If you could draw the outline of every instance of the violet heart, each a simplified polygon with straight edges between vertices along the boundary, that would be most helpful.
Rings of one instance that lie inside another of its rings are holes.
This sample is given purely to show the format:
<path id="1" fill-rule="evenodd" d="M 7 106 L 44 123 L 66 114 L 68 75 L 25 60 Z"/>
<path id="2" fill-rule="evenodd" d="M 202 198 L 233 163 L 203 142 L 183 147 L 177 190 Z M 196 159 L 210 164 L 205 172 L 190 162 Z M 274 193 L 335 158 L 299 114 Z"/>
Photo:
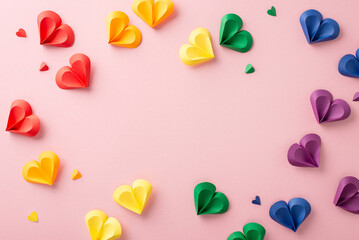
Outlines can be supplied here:
<path id="1" fill-rule="evenodd" d="M 334 204 L 339 207 L 347 211 L 357 214 L 359 214 L 359 180 L 356 178 L 351 176 L 347 176 L 347 177 L 342 178 L 339 184 L 334 200 Z"/>
<path id="2" fill-rule="evenodd" d="M 318 123 L 327 122 L 331 122 L 336 121 L 343 120 L 349 117 L 351 112 L 350 106 L 345 100 L 339 99 L 333 100 L 333 96 L 330 92 L 326 90 L 321 89 L 313 92 L 311 95 L 310 99 L 313 110 Z"/>
<path id="3" fill-rule="evenodd" d="M 296 143 L 291 146 L 288 151 L 287 157 L 290 164 L 294 166 L 303 167 L 319 167 L 320 152 L 321 142 L 321 138 L 316 134 L 307 134 L 301 139 L 299 144 Z"/>

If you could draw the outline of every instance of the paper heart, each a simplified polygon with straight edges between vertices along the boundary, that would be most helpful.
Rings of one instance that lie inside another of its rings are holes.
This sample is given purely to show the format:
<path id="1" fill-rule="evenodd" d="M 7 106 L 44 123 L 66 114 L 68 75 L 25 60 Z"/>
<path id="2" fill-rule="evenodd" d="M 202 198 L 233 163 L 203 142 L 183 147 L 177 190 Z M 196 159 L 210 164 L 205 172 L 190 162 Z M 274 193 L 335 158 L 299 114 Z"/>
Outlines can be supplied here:
<path id="1" fill-rule="evenodd" d="M 108 218 L 106 214 L 103 212 L 99 210 L 92 210 L 86 214 L 85 221 L 87 225 L 92 240 L 113 240 L 118 239 L 120 238 L 122 233 L 122 229 L 120 224 L 116 218 L 110 217 Z"/>
<path id="2" fill-rule="evenodd" d="M 264 227 L 257 223 L 254 222 L 244 225 L 243 229 L 243 233 L 239 231 L 235 232 L 234 232 L 226 239 L 229 240 L 263 240 L 265 236 L 266 231 Z"/>
<path id="3" fill-rule="evenodd" d="M 359 78 L 359 59 L 359 49 L 357 49 L 356 54 L 356 56 L 352 55 L 353 54 L 348 54 L 342 57 L 340 61 L 339 60 L 338 69 L 339 71 L 342 75 L 355 78 Z"/>
<path id="4" fill-rule="evenodd" d="M 172 0 L 134 0 L 132 7 L 133 10 L 137 16 L 138 16 L 152 28 L 158 25 L 159 24 L 174 12 L 174 6 Z"/>
<path id="5" fill-rule="evenodd" d="M 338 37 L 340 30 L 338 23 L 334 20 L 329 18 L 323 19 L 322 14 L 316 10 L 312 9 L 304 12 L 300 17 L 300 23 L 304 32 L 306 38 L 309 44 L 314 43 L 332 40 Z"/>
<path id="6" fill-rule="evenodd" d="M 27 217 L 29 221 L 36 222 L 38 222 L 38 216 L 36 212 L 33 212 Z"/>
<path id="7" fill-rule="evenodd" d="M 26 33 L 24 29 L 20 28 L 16 33 L 17 36 L 20 37 L 26 38 Z"/>
<path id="8" fill-rule="evenodd" d="M 334 200 L 334 204 L 339 207 L 347 211 L 357 214 L 359 214 L 359 180 L 356 178 L 351 176 L 347 176 L 347 177 L 342 178 L 339 184 Z"/>
<path id="9" fill-rule="evenodd" d="M 32 109 L 29 103 L 24 100 L 16 100 L 11 104 L 11 108 L 6 129 L 6 131 L 7 131 L 30 137 L 36 136 L 39 131 L 40 127 L 40 121 L 38 117 L 36 115 L 32 114 Z"/>
<path id="10" fill-rule="evenodd" d="M 359 92 L 356 92 L 353 97 L 353 101 L 359 101 Z"/>
<path id="11" fill-rule="evenodd" d="M 261 201 L 259 196 L 255 196 L 257 197 L 253 200 L 252 199 L 252 204 L 259 205 L 261 205 Z"/>
<path id="12" fill-rule="evenodd" d="M 216 188 L 214 184 L 207 182 L 203 182 L 198 184 L 197 184 L 195 188 L 194 189 L 194 199 L 196 211 L 197 215 L 214 214 L 220 214 L 224 213 L 228 210 L 229 204 L 227 197 L 222 193 L 220 192 L 216 192 Z"/>
<path id="13" fill-rule="evenodd" d="M 311 207 L 309 203 L 306 199 L 300 198 L 292 198 L 288 203 L 288 204 L 284 201 L 279 201 L 273 204 L 270 209 L 269 213 L 271 218 L 275 221 L 284 226 L 296 232 L 298 228 L 306 218 L 307 218 L 311 211 Z"/>
<path id="14" fill-rule="evenodd" d="M 65 66 L 59 69 L 56 75 L 56 82 L 59 87 L 64 89 L 87 88 L 89 86 L 91 66 L 91 62 L 88 56 L 83 54 L 79 53 L 73 55 L 69 60 L 71 67 Z"/>
<path id="15" fill-rule="evenodd" d="M 320 152 L 321 142 L 321 138 L 316 134 L 307 134 L 300 140 L 300 144 L 295 143 L 289 148 L 287 156 L 288 158 L 289 163 L 294 166 L 303 167 L 319 167 Z"/>
<path id="16" fill-rule="evenodd" d="M 128 185 L 123 185 L 119 187 L 114 191 L 113 196 L 113 200 L 118 204 L 138 214 L 141 214 L 143 210 L 146 205 L 152 191 L 152 185 L 148 182 L 142 179 L 138 179 L 133 182 L 132 187 Z"/>
<path id="17" fill-rule="evenodd" d="M 37 183 L 44 184 L 53 185 L 54 182 L 56 178 L 59 166 L 59 161 L 60 163 L 58 156 L 54 153 L 50 151 L 45 151 L 40 154 L 39 158 L 39 162 L 37 161 L 31 161 L 27 163 L 26 164 L 23 169 L 22 175 L 25 180 L 31 183 Z"/>
<path id="18" fill-rule="evenodd" d="M 185 44 L 181 46 L 179 53 L 181 59 L 185 64 L 189 65 L 193 65 L 208 61 L 214 58 L 210 34 L 208 30 L 204 28 L 198 28 L 191 32 L 189 36 L 189 43 L 191 44 Z"/>
<path id="19" fill-rule="evenodd" d="M 325 90 L 315 90 L 311 95 L 310 99 L 314 114 L 319 124 L 320 123 L 325 122 L 329 122 L 343 120 L 349 117 L 351 113 L 351 109 L 347 102 L 341 99 L 337 99 L 333 101 L 333 96 L 329 91 Z"/>
<path id="20" fill-rule="evenodd" d="M 249 51 L 252 46 L 253 42 L 253 38 L 249 32 L 244 30 L 240 30 L 243 25 L 243 21 L 238 15 L 234 14 L 228 14 L 223 17 L 221 21 L 220 33 L 219 42 L 220 40 L 220 45 L 239 52 L 243 53 Z"/>
<path id="21" fill-rule="evenodd" d="M 267 10 L 267 14 L 271 16 L 276 16 L 276 10 L 274 6 L 272 6 L 271 9 Z"/>
<path id="22" fill-rule="evenodd" d="M 141 33 L 138 28 L 133 25 L 129 25 L 129 20 L 128 16 L 124 13 L 120 11 L 114 11 L 109 13 L 106 20 L 108 43 L 113 45 L 130 48 L 136 48 L 140 44 L 141 40 Z"/>
<path id="23" fill-rule="evenodd" d="M 46 45 L 60 47 L 69 47 L 73 45 L 74 39 L 74 33 L 71 27 L 66 24 L 62 24 L 62 20 L 60 16 L 56 13 L 52 11 L 43 11 L 38 15 L 37 20 L 40 36 L 40 45 Z"/>

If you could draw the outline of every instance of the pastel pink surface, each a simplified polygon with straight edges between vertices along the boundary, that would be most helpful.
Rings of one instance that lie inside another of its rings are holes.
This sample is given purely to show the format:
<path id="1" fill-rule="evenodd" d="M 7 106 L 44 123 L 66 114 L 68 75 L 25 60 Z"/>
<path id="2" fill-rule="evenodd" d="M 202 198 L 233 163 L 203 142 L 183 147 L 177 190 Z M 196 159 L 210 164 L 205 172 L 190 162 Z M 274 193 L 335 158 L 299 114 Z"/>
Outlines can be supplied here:
<path id="1" fill-rule="evenodd" d="M 42 129 L 35 138 L 25 138 L 4 131 L 0 132 L 1 155 L 0 182 L 1 198 L 0 239 L 37 239 L 41 240 L 90 239 L 84 218 L 88 210 L 99 209 L 119 220 L 123 228 L 123 240 L 150 239 L 202 239 L 211 240 L 226 239 L 229 234 L 242 228 L 247 222 L 256 221 L 267 229 L 266 240 L 311 239 L 322 240 L 359 238 L 357 228 L 358 216 L 334 206 L 332 202 L 339 180 L 346 175 L 359 177 L 359 166 L 357 144 L 359 106 L 351 101 L 354 90 L 358 88 L 358 80 L 341 76 L 337 69 L 339 59 L 345 54 L 355 52 L 359 38 L 357 10 L 359 2 L 355 0 L 332 1 L 322 0 L 306 0 L 298 1 L 276 0 L 271 2 L 240 0 L 175 0 L 175 13 L 157 29 L 152 29 L 132 12 L 132 0 L 87 1 L 83 0 L 33 1 L 20 0 L 13 3 L 2 1 L 0 5 L 2 28 L 0 47 L 3 57 L 0 66 L 2 77 L 0 84 L 0 122 L 5 129 L 10 103 L 17 98 L 28 100 L 41 118 Z M 70 24 L 77 37 L 71 48 L 53 48 L 40 46 L 36 18 L 41 11 L 49 9 L 56 11 L 65 23 Z M 55 71 L 68 62 L 70 55 L 81 51 L 92 57 L 91 85 L 87 91 L 59 89 L 55 82 Z M 107 44 L 105 19 L 108 13 L 117 10 L 127 12 L 131 23 L 139 28 L 143 36 L 142 44 L 136 49 L 117 48 Z M 316 121 L 309 101 L 310 95 L 315 89 L 327 89 L 337 98 L 345 99 L 352 107 L 352 114 L 347 120 L 320 125 Z M 312 213 L 295 234 L 270 219 L 268 212 L 272 202 L 304 196 L 312 206 Z M 299 23 L 300 14 L 310 8 L 318 9 L 324 16 L 335 19 L 342 28 L 337 40 L 308 45 Z M 186 42 L 191 31 L 198 27 L 205 27 L 211 32 L 215 59 L 201 66 L 191 67 L 184 65 L 178 57 L 179 47 Z M 317 169 L 292 168 L 288 163 L 286 153 L 292 142 L 310 131 L 322 137 L 321 166 Z M 237 14 L 244 20 L 244 28 L 252 34 L 255 43 L 250 51 L 242 54 L 219 46 L 218 39 L 221 17 L 232 12 Z M 21 175 L 22 166 L 46 150 L 54 151 L 60 158 L 61 164 L 59 174 L 54 186 L 42 186 L 24 181 Z M 200 181 L 211 181 L 230 199 L 230 209 L 226 214 L 213 216 L 197 216 L 194 209 L 193 189 Z M 139 216 L 117 205 L 112 199 L 112 193 L 121 184 L 131 184 L 136 178 L 144 178 L 152 184 L 154 189 L 144 213 Z M 19 25 L 25 28 L 28 36 L 25 42 L 14 34 Z M 37 211 L 40 222 L 35 225 L 27 220 L 28 212 Z M 45 59 L 51 66 L 48 72 L 39 72 L 37 64 Z M 248 76 L 241 70 L 249 63 L 255 64 L 256 72 Z M 81 169 L 83 177 L 77 181 L 70 180 L 73 168 Z M 277 17 L 267 16 L 266 11 L 273 5 L 277 10 Z M 262 207 L 250 203 L 257 194 L 261 197 Z"/>

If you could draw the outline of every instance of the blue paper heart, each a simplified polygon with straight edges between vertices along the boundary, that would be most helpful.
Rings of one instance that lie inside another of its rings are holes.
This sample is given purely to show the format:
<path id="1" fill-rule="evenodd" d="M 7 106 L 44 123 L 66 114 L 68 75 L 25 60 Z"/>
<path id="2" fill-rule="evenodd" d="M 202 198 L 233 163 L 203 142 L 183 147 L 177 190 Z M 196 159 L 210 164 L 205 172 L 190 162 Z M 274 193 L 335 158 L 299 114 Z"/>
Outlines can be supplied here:
<path id="1" fill-rule="evenodd" d="M 340 61 L 339 60 L 338 69 L 339 71 L 342 75 L 350 77 L 359 78 L 359 48 L 356 52 L 356 56 L 352 55 L 353 54 L 348 54 L 342 57 Z"/>
<path id="2" fill-rule="evenodd" d="M 255 200 L 252 200 L 252 204 L 261 205 L 261 201 L 259 196 L 256 196 Z"/>
<path id="3" fill-rule="evenodd" d="M 340 30 L 338 23 L 334 20 L 329 18 L 323 19 L 321 13 L 316 10 L 312 9 L 304 12 L 300 17 L 300 23 L 302 27 L 307 40 L 309 44 L 312 43 L 321 42 L 325 41 L 332 40 L 338 37 Z"/>
<path id="4" fill-rule="evenodd" d="M 284 201 L 279 201 L 273 204 L 270 209 L 269 213 L 271 218 L 275 221 L 284 226 L 296 232 L 301 223 L 307 218 L 311 211 L 311 207 L 308 201 L 302 198 L 292 198 L 288 203 L 288 204 Z"/>

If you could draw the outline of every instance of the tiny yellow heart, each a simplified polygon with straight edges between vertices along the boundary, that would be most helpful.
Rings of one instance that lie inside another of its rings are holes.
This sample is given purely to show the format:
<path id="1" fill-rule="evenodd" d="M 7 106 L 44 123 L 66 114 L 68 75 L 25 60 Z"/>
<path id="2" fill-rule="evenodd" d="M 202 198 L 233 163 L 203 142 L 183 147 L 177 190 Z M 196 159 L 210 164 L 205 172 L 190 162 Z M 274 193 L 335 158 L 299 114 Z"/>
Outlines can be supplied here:
<path id="1" fill-rule="evenodd" d="M 132 187 L 128 185 L 123 185 L 119 187 L 114 191 L 113 196 L 113 200 L 120 205 L 138 214 L 141 214 L 147 202 L 152 191 L 152 185 L 148 182 L 147 181 L 142 179 L 138 179 L 133 182 Z"/>
<path id="2" fill-rule="evenodd" d="M 135 0 L 133 3 L 132 8 L 135 13 L 145 22 L 152 28 L 158 25 L 159 24 L 174 12 L 174 6 L 172 0 Z"/>
<path id="3" fill-rule="evenodd" d="M 110 217 L 108 218 L 106 214 L 103 212 L 99 210 L 92 210 L 86 214 L 85 220 L 92 240 L 112 240 L 119 239 L 122 233 L 122 229 L 120 224 L 116 218 Z"/>
<path id="4" fill-rule="evenodd" d="M 38 216 L 36 212 L 33 212 L 27 217 L 29 221 L 36 222 L 38 222 Z"/>
<path id="5" fill-rule="evenodd" d="M 78 179 L 82 177 L 81 173 L 76 169 L 74 169 L 72 175 L 72 179 L 74 180 Z"/>
<path id="6" fill-rule="evenodd" d="M 190 44 L 185 44 L 181 46 L 179 53 L 181 59 L 185 64 L 189 65 L 193 65 L 208 61 L 214 58 L 214 55 L 212 47 L 211 38 L 210 34 L 208 30 L 204 28 L 198 28 L 191 32 L 188 39 Z"/>

